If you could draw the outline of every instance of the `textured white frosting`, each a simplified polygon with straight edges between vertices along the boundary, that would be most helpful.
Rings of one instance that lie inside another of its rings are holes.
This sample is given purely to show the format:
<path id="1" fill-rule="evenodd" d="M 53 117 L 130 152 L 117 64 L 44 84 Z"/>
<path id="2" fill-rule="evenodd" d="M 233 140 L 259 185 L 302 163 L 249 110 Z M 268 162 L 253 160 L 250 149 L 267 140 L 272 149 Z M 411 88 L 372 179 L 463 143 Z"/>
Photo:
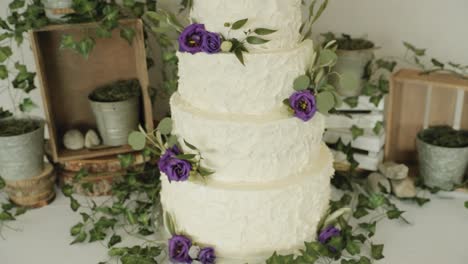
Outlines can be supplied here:
<path id="1" fill-rule="evenodd" d="M 331 153 L 324 145 L 319 152 L 319 158 L 312 161 L 301 173 L 290 175 L 290 177 L 281 181 L 262 184 L 240 185 L 219 183 L 209 181 L 205 183 L 188 182 L 180 183 L 169 183 L 167 177 L 163 176 L 161 197 L 164 210 L 170 213 L 174 218 L 179 232 L 189 235 L 197 242 L 206 245 L 213 246 L 220 257 L 238 259 L 265 258 L 269 256 L 275 251 L 282 253 L 290 253 L 303 247 L 305 241 L 311 241 L 315 239 L 317 225 L 328 206 L 330 195 L 330 177 L 333 173 Z M 212 179 L 216 180 L 216 173 Z"/>
<path id="2" fill-rule="evenodd" d="M 225 113 L 264 114 L 282 107 L 282 101 L 287 98 L 294 92 L 293 87 L 294 80 L 299 76 L 304 74 L 309 67 L 314 50 L 313 41 L 307 40 L 297 48 L 266 53 L 251 53 L 245 54 L 245 65 L 244 67 L 232 53 L 224 53 L 212 55 L 203 53 L 192 54 L 188 53 L 178 53 L 179 63 L 179 86 L 178 90 L 185 100 L 198 108 L 216 112 Z"/>
<path id="3" fill-rule="evenodd" d="M 263 37 L 272 41 L 261 45 L 247 45 L 248 50 L 261 49 L 275 49 L 290 48 L 296 46 L 300 39 L 300 35 L 299 31 L 302 21 L 301 0 L 194 0 L 193 7 L 191 14 L 192 19 L 198 23 L 204 24 L 209 31 L 221 33 L 227 38 L 237 38 L 241 40 L 245 38 L 244 30 L 259 28 L 267 28 L 279 31 Z M 223 25 L 227 22 L 231 23 L 246 18 L 250 20 L 241 30 L 231 31 Z"/>
<path id="4" fill-rule="evenodd" d="M 322 137 L 324 130 L 324 117 L 318 113 L 310 122 L 304 122 L 297 118 L 292 117 L 286 112 L 260 116 L 230 115 L 205 112 L 195 108 L 182 99 L 180 95 L 176 93 L 171 100 L 172 117 L 174 124 L 173 133 L 198 148 L 203 156 L 203 165 L 216 171 L 215 180 L 227 182 L 266 182 L 280 179 L 302 170 L 310 160 L 318 156 Z M 189 151 L 188 147 L 183 150 Z"/>

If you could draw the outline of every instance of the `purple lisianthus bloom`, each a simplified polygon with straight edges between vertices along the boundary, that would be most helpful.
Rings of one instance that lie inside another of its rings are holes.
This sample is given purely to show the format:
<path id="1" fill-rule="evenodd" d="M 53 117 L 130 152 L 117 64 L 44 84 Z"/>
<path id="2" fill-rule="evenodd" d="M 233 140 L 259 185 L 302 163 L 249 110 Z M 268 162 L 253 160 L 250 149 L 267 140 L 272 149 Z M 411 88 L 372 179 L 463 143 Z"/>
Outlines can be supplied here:
<path id="1" fill-rule="evenodd" d="M 207 33 L 203 24 L 193 24 L 186 27 L 179 37 L 179 50 L 182 52 L 188 52 L 192 54 L 194 54 L 202 51 L 202 46 L 205 34 Z"/>
<path id="2" fill-rule="evenodd" d="M 168 166 L 167 165 L 168 161 L 178 155 L 182 154 L 182 153 L 178 147 L 177 145 L 176 145 L 171 148 L 167 149 L 166 151 L 160 159 L 158 163 L 159 168 L 161 172 L 163 172 L 167 174 L 167 170 Z"/>
<path id="3" fill-rule="evenodd" d="M 296 92 L 289 98 L 289 102 L 290 106 L 294 111 L 294 115 L 300 119 L 304 121 L 308 121 L 313 118 L 317 111 L 316 100 L 315 96 L 309 90 L 300 91 Z"/>
<path id="4" fill-rule="evenodd" d="M 214 249 L 210 247 L 209 247 L 202 249 L 199 254 L 198 259 L 202 264 L 214 264 L 216 260 L 216 257 Z"/>
<path id="5" fill-rule="evenodd" d="M 341 231 L 337 228 L 333 226 L 329 226 L 321 231 L 318 239 L 320 243 L 325 244 L 329 242 L 333 237 L 337 237 L 341 235 Z"/>
<path id="6" fill-rule="evenodd" d="M 175 261 L 179 263 L 192 263 L 192 260 L 189 255 L 189 251 L 192 244 L 191 240 L 184 236 L 179 235 L 175 235 L 170 239 L 168 244 L 169 252 L 169 256 L 172 261 Z"/>
<path id="7" fill-rule="evenodd" d="M 175 158 L 171 158 L 166 162 L 165 172 L 170 182 L 174 181 L 179 182 L 188 180 L 192 167 L 191 163 L 185 160 L 183 160 Z"/>
<path id="8" fill-rule="evenodd" d="M 208 32 L 206 32 L 203 37 L 202 47 L 202 51 L 203 51 L 209 54 L 219 53 L 221 50 L 221 45 L 222 41 L 220 35 L 216 33 Z"/>

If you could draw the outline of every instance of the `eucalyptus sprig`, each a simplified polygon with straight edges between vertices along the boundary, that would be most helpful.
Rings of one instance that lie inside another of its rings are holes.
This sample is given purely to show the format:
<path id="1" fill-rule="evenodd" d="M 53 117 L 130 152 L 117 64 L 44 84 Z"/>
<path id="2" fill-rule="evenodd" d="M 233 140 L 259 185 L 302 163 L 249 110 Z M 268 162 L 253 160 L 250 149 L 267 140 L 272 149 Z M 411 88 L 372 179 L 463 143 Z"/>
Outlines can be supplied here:
<path id="1" fill-rule="evenodd" d="M 234 53 L 240 62 L 245 65 L 244 57 L 244 53 L 249 53 L 249 51 L 245 45 L 247 43 L 253 45 L 261 45 L 269 42 L 270 40 L 266 39 L 263 37 L 277 32 L 278 31 L 266 28 L 256 28 L 254 29 L 248 29 L 243 31 L 245 35 L 245 39 L 230 38 L 228 34 L 228 36 L 223 36 L 223 43 L 221 49 L 225 52 L 230 52 Z M 249 20 L 250 19 L 245 18 L 234 22 L 227 22 L 223 25 L 231 31 L 242 30 Z"/>
<path id="2" fill-rule="evenodd" d="M 180 149 L 179 142 L 179 138 L 175 135 L 172 134 L 173 123 L 171 118 L 164 118 L 159 124 L 157 128 L 153 131 L 148 133 L 140 127 L 140 131 L 135 131 L 129 135 L 129 144 L 135 150 L 141 150 L 145 149 L 152 154 L 158 159 L 162 157 L 168 150 L 176 146 Z M 175 156 L 175 158 L 189 162 L 192 166 L 192 170 L 190 174 L 190 179 L 195 179 L 199 176 L 203 178 L 207 177 L 213 174 L 214 172 L 202 166 L 201 162 L 203 159 L 201 152 L 196 147 L 185 140 L 183 140 L 185 146 L 190 149 L 190 153 L 183 153 Z"/>
<path id="3" fill-rule="evenodd" d="M 300 32 L 302 37 L 302 40 L 304 40 L 311 37 L 312 33 L 313 26 L 315 23 L 321 16 L 326 9 L 328 5 L 329 0 L 324 0 L 316 12 L 315 11 L 318 1 L 319 0 L 312 0 L 312 1 L 308 7 L 308 13 L 307 20 L 302 24 L 300 28 Z M 302 1 L 302 4 L 305 5 L 305 1 Z"/>
<path id="4" fill-rule="evenodd" d="M 334 46 L 334 42 L 330 42 L 322 48 L 318 47 L 311 60 L 311 65 L 305 74 L 296 78 L 293 85 L 294 90 L 298 91 L 309 90 L 315 95 L 318 111 L 324 114 L 327 114 L 335 108 L 341 105 L 342 101 L 335 88 L 329 81 L 330 77 L 337 74 L 337 73 L 332 70 L 337 61 L 336 49 Z M 289 98 L 283 101 L 286 106 L 290 107 Z"/>

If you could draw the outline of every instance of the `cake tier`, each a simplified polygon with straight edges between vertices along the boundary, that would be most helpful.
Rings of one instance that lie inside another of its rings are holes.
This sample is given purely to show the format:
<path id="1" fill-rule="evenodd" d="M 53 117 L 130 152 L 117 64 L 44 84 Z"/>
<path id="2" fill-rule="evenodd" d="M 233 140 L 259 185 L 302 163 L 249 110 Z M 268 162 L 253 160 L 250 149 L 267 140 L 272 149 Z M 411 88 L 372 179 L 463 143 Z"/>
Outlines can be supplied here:
<path id="1" fill-rule="evenodd" d="M 307 168 L 302 172 L 280 181 L 258 184 L 224 184 L 209 180 L 205 183 L 200 182 L 169 183 L 166 177 L 162 176 L 162 188 L 161 197 L 164 210 L 172 215 L 175 221 L 178 231 L 191 237 L 200 244 L 214 247 L 218 255 L 224 258 L 247 259 L 268 257 L 275 251 L 282 253 L 291 253 L 296 250 L 303 247 L 305 241 L 311 241 L 315 239 L 317 226 L 323 214 L 328 207 L 331 189 L 330 184 L 330 177 L 333 173 L 331 153 L 326 146 L 322 146 L 319 157 L 309 164 Z"/>
<path id="2" fill-rule="evenodd" d="M 217 172 L 212 177 L 219 181 L 228 182 L 262 182 L 275 181 L 302 170 L 310 160 L 318 156 L 322 137 L 324 130 L 324 117 L 318 113 L 310 122 L 304 122 L 286 112 L 259 116 L 216 114 L 199 110 L 186 102 L 176 92 L 171 100 L 172 118 L 174 122 L 173 133 L 199 149 L 203 156 L 202 165 Z M 189 152 L 188 148 L 184 147 L 185 151 Z"/>
<path id="3" fill-rule="evenodd" d="M 264 37 L 272 41 L 265 44 L 259 45 L 248 46 L 249 50 L 258 49 L 278 49 L 295 47 L 300 39 L 300 35 L 299 31 L 302 23 L 301 0 L 215 0 L 194 0 L 191 16 L 193 20 L 206 25 L 207 30 L 222 33 L 225 37 L 232 38 L 244 39 L 246 35 L 242 32 L 247 29 L 264 28 L 278 30 L 273 34 Z M 225 27 L 225 23 L 232 23 L 245 18 L 249 19 L 248 23 L 240 30 L 231 30 L 227 27 Z"/>
<path id="4" fill-rule="evenodd" d="M 179 91 L 183 98 L 198 108 L 220 113 L 265 114 L 282 107 L 282 102 L 294 92 L 293 87 L 294 80 L 299 76 L 304 74 L 309 67 L 314 50 L 312 41 L 306 40 L 298 47 L 293 49 L 270 52 L 245 53 L 245 66 L 240 63 L 234 54 L 229 53 L 211 54 L 199 53 L 193 55 L 189 53 L 178 53 L 179 63 Z"/>

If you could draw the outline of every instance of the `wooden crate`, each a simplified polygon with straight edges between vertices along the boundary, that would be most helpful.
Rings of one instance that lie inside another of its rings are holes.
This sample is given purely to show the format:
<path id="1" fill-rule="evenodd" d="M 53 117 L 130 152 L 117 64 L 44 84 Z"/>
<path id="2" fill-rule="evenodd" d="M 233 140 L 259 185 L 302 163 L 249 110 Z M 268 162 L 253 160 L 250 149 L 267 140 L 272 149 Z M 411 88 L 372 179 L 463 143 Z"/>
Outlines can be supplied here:
<path id="1" fill-rule="evenodd" d="M 142 96 L 141 123 L 149 130 L 153 129 L 152 107 L 148 89 L 149 84 L 144 41 L 143 24 L 141 20 L 131 19 L 120 21 L 121 26 L 134 28 L 136 34 L 131 47 L 128 42 L 120 37 L 118 29 L 114 30 L 111 38 L 104 39 L 96 38 L 96 45 L 87 60 L 80 55 L 68 50 L 60 50 L 61 37 L 65 34 L 73 36 L 75 40 L 79 40 L 88 34 L 93 37 L 98 24 L 94 23 L 50 26 L 30 32 L 30 36 L 38 73 L 46 118 L 48 126 L 53 161 L 58 162 L 107 156 L 131 152 L 131 148 L 127 146 L 97 150 L 84 150 L 73 151 L 65 149 L 62 144 L 62 137 L 67 130 L 77 128 L 85 132 L 90 128 L 96 129 L 96 122 L 88 100 L 88 94 L 97 87 L 117 80 L 135 78 L 139 79 L 142 89 Z"/>
<path id="2" fill-rule="evenodd" d="M 420 71 L 408 69 L 403 69 L 392 76 L 390 93 L 388 102 L 387 131 L 386 149 L 385 154 L 386 160 L 390 160 L 414 165 L 417 161 L 416 142 L 417 133 L 423 129 L 435 125 L 448 125 L 458 129 L 468 129 L 468 80 L 459 78 L 449 74 L 438 73 L 429 75 L 421 75 Z"/>

